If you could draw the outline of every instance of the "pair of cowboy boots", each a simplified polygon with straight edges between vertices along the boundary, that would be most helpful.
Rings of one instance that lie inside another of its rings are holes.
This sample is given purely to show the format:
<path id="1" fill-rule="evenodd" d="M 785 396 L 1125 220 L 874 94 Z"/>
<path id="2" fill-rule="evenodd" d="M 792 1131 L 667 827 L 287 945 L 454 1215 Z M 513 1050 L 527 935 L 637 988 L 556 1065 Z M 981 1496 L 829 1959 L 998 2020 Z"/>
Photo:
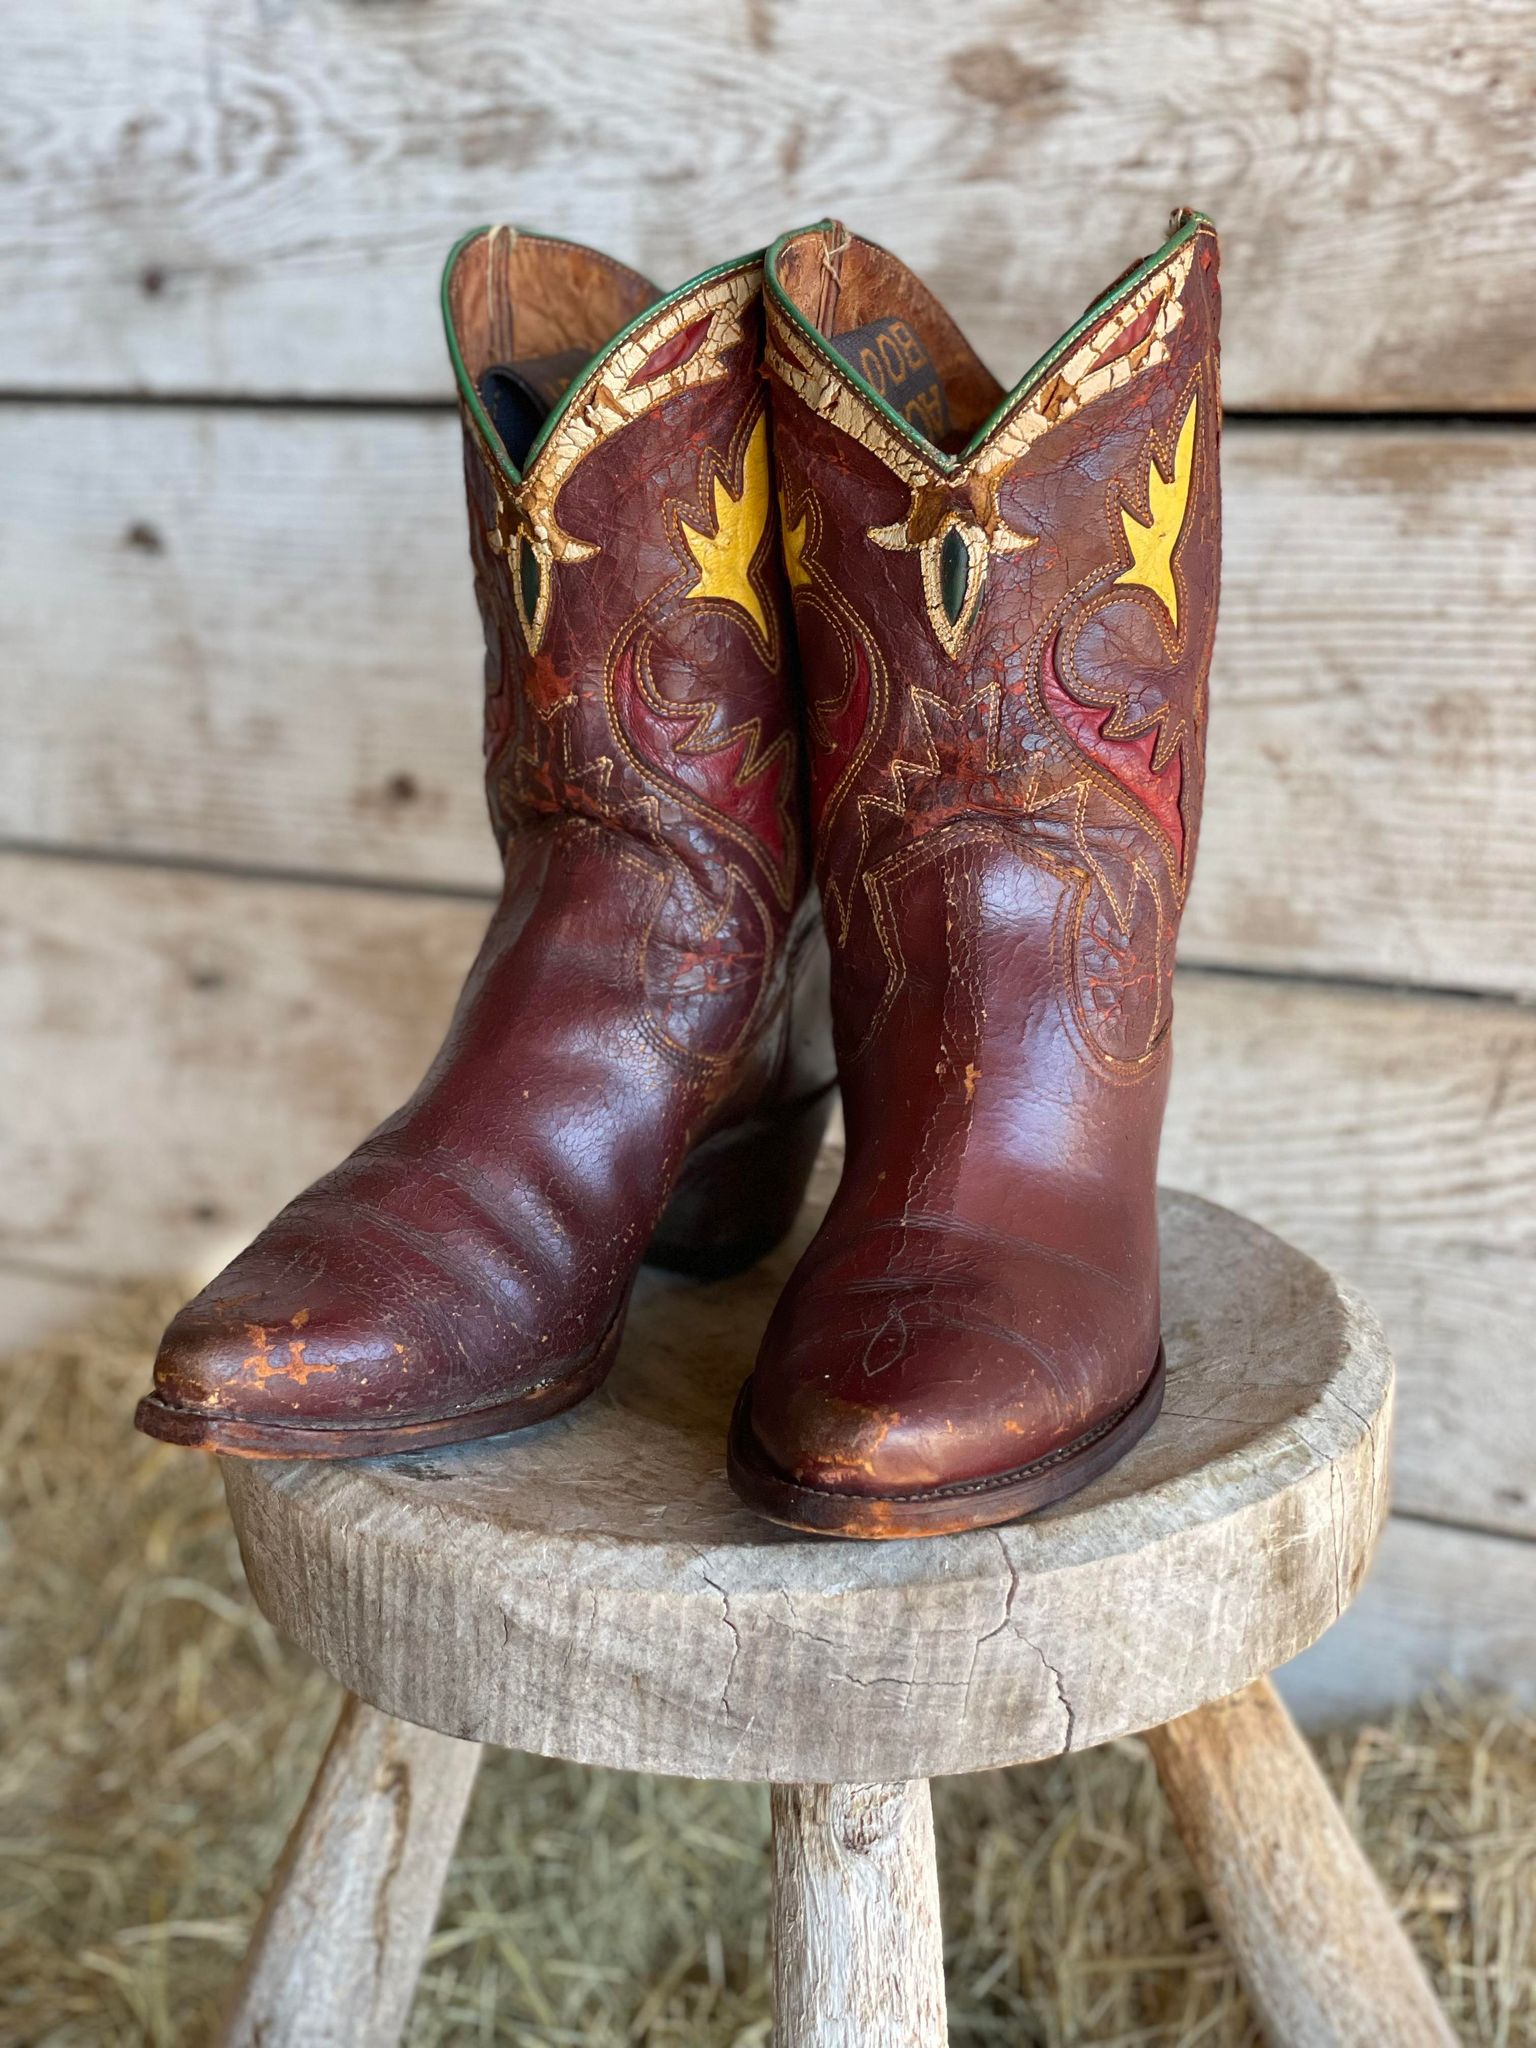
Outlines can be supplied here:
<path id="1" fill-rule="evenodd" d="M 506 886 L 442 1049 L 414 1098 L 288 1208 L 169 1327 L 138 1423 L 156 1437 L 248 1456 L 339 1457 L 412 1450 L 518 1428 L 579 1402 L 608 1372 L 641 1260 L 708 1277 L 742 1269 L 778 1242 L 793 1221 L 840 1083 L 849 1139 L 841 1186 L 774 1312 L 730 1429 L 729 1474 L 744 1500 L 779 1523 L 843 1535 L 893 1538 L 998 1523 L 1062 1498 L 1106 1468 L 1152 1424 L 1162 1396 L 1154 1171 L 1169 1068 L 1173 947 L 1195 849 L 1219 547 L 1216 235 L 1202 216 L 1177 215 L 1165 245 L 1121 279 L 1011 391 L 996 383 L 933 296 L 887 251 L 823 222 L 661 296 L 638 274 L 576 244 L 497 228 L 469 235 L 448 260 L 443 305 L 465 423 L 471 546 L 487 644 L 487 782 Z"/>

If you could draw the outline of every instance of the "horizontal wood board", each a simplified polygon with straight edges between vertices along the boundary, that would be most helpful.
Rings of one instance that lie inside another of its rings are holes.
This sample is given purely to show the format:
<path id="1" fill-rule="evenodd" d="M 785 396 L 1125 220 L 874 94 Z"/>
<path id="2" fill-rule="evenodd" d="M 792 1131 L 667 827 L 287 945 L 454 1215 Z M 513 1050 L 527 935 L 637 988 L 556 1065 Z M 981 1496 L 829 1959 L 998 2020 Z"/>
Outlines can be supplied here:
<path id="1" fill-rule="evenodd" d="M 438 395 L 448 388 L 435 308 L 436 277 L 449 242 L 470 225 L 499 218 L 596 242 L 668 283 L 831 209 L 916 263 L 1010 381 L 1132 260 L 1159 242 L 1171 206 L 1204 207 L 1223 227 L 1227 250 L 1228 400 L 1241 408 L 1499 408 L 1536 406 L 1536 160 L 1529 147 L 1536 44 L 1533 0 L 1246 0 L 1021 8 L 1011 0 L 929 9 L 911 30 L 868 0 L 830 9 L 814 0 L 675 0 L 665 8 L 617 9 L 600 0 L 438 0 L 426 7 L 352 1 L 60 0 L 12 11 L 0 97 L 0 388 L 285 395 Z"/>

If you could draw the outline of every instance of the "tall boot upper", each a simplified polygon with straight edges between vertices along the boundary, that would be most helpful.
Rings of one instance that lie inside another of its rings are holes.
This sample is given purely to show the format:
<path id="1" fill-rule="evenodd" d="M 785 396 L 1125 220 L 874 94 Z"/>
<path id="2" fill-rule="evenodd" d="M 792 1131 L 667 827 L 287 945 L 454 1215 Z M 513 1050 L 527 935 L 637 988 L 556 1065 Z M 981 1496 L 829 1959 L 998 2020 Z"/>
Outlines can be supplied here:
<path id="1" fill-rule="evenodd" d="M 827 1086 L 831 1063 L 824 1035 L 795 1026 L 794 978 L 819 943 L 808 868 L 784 583 L 775 530 L 756 257 L 721 266 L 667 296 L 605 255 L 499 227 L 469 235 L 449 258 L 442 299 L 463 414 L 471 550 L 486 638 L 485 739 L 490 810 L 506 861 L 506 888 L 437 1060 L 412 1100 L 280 1215 L 170 1326 L 142 1422 L 159 1433 L 236 1448 L 303 1448 L 299 1430 L 425 1428 L 465 1418 L 508 1427 L 507 1405 L 587 1384 L 617 1331 L 635 1270 L 691 1148 L 715 1131 Z"/>
<path id="2" fill-rule="evenodd" d="M 986 370 L 935 297 L 891 255 L 830 222 L 783 238 L 768 255 L 765 294 L 781 514 L 806 694 L 815 858 L 833 954 L 833 1011 L 849 1136 L 844 1183 L 773 1317 L 746 1400 L 761 1457 L 793 1482 L 876 1499 L 980 1488 L 1090 1442 L 1138 1403 L 1159 1356 L 1155 1164 L 1168 1072 L 1174 942 L 1195 856 L 1219 543 L 1216 243 L 1209 222 L 1188 215 L 1009 391 Z"/>

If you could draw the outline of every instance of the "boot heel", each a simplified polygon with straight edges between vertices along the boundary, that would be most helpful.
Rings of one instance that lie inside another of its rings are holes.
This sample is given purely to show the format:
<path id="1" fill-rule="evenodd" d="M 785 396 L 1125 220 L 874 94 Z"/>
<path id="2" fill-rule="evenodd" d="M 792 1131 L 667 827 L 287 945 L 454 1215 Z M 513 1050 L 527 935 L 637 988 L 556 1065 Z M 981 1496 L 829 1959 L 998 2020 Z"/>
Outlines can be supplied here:
<path id="1" fill-rule="evenodd" d="M 789 1231 L 799 1210 L 837 1095 L 833 1085 L 817 1094 L 752 1119 L 703 1141 L 689 1157 L 644 1257 L 648 1265 L 703 1279 L 725 1278 L 747 1269 L 774 1248 Z"/>

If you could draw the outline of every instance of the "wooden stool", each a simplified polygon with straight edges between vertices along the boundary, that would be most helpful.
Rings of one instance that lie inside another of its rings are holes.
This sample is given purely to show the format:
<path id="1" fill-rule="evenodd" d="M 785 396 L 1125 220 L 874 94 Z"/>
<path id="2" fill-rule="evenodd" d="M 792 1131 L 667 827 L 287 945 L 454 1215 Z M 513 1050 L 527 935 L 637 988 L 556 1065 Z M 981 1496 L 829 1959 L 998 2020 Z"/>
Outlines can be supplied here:
<path id="1" fill-rule="evenodd" d="M 1453 2042 L 1418 1963 L 1266 1675 L 1316 1639 L 1341 1613 L 1363 1576 L 1385 1511 L 1392 1367 L 1374 1319 L 1317 1265 L 1250 1223 L 1188 1196 L 1166 1195 L 1163 1212 L 1168 1389 L 1164 1415 L 1144 1443 L 1088 1492 L 1037 1519 L 982 1533 L 878 1545 L 804 1538 L 766 1526 L 736 1504 L 722 1475 L 726 1416 L 772 1302 L 820 1210 L 813 1200 L 791 1244 L 748 1276 L 710 1288 L 643 1274 L 622 1358 L 608 1386 L 581 1409 L 523 1434 L 436 1453 L 333 1466 L 225 1462 L 226 1485 L 250 1581 L 262 1610 L 352 1693 L 282 1861 L 246 1965 L 226 2039 L 245 2048 L 379 2048 L 402 2030 L 483 1742 L 601 1766 L 772 1783 L 777 2043 L 795 2048 L 933 2048 L 947 2039 L 929 1778 L 1034 1761 L 1145 1729 L 1176 1818 L 1271 2041 L 1401 2048 Z"/>

